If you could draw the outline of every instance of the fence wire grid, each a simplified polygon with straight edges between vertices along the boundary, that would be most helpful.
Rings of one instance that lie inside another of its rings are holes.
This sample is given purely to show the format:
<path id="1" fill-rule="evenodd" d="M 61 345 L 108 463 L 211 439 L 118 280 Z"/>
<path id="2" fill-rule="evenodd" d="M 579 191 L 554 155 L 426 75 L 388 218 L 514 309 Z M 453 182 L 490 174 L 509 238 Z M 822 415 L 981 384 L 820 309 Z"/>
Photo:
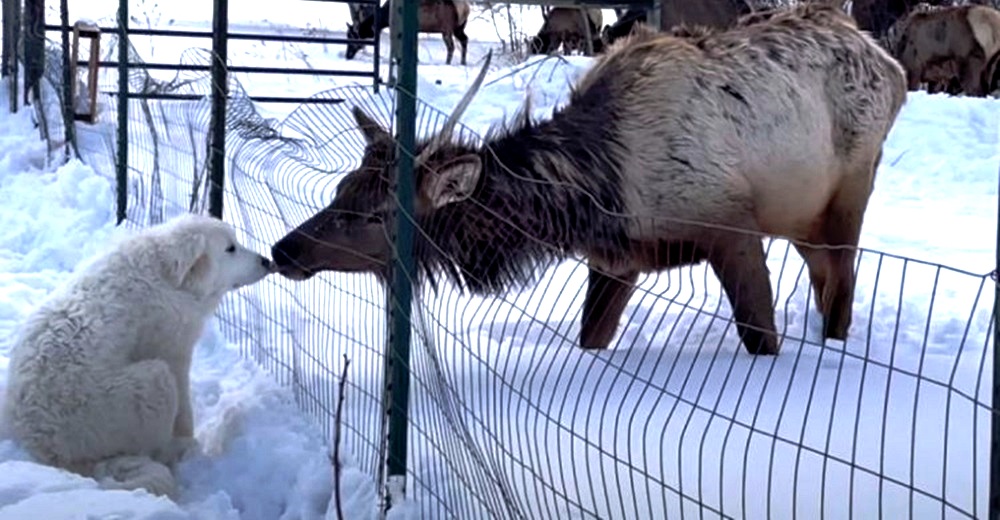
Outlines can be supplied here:
<path id="1" fill-rule="evenodd" d="M 982 518 L 987 515 L 994 281 L 988 276 L 868 250 L 859 250 L 851 335 L 846 343 L 824 341 L 806 266 L 787 240 L 765 239 L 765 247 L 782 349 L 777 357 L 750 356 L 742 347 L 717 277 L 706 263 L 640 276 L 611 349 L 590 352 L 577 347 L 580 309 L 586 286 L 587 264 L 574 258 L 537 264 L 535 281 L 499 297 L 472 297 L 444 278 L 435 290 L 421 280 L 414 308 L 407 493 L 424 518 Z M 325 272 L 301 283 L 274 276 L 229 296 L 217 314 L 225 336 L 292 391 L 299 405 L 331 439 L 344 357 L 348 359 L 343 445 L 353 463 L 378 482 L 386 455 L 382 394 L 386 333 L 385 290 L 374 275 Z M 358 167 L 366 144 L 350 110 L 357 105 L 390 130 L 395 93 L 347 86 L 316 94 L 315 99 L 344 99 L 344 103 L 303 104 L 281 122 L 263 119 L 235 80 L 227 113 L 227 175 L 223 215 L 249 247 L 265 253 L 281 236 L 330 203 L 343 176 Z M 210 83 L 207 73 L 181 72 L 173 82 L 158 81 L 135 69 L 129 79 L 132 92 L 177 92 L 206 96 L 197 101 L 129 100 L 128 226 L 144 227 L 186 211 L 205 210 Z M 105 96 L 97 125 L 77 125 L 83 159 L 113 180 L 116 98 Z M 447 116 L 418 101 L 418 137 L 431 136 Z M 208 51 L 191 51 L 183 61 L 207 66 Z M 462 140 L 482 141 L 471 129 L 460 127 Z M 51 70 L 47 77 L 57 86 L 62 74 Z M 112 90 L 114 73 L 101 79 Z"/>

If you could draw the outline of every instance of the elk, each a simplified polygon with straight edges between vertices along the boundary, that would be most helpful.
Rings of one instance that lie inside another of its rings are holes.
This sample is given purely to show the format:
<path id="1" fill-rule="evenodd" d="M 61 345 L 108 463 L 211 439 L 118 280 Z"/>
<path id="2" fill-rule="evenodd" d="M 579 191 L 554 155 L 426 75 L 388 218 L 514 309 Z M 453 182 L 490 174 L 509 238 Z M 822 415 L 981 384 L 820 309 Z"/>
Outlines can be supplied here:
<path id="1" fill-rule="evenodd" d="M 856 19 L 859 29 L 871 32 L 875 38 L 882 39 L 886 37 L 889 30 L 894 24 L 903 19 L 921 2 L 933 6 L 951 5 L 953 0 L 853 0 L 851 10 L 852 16 Z"/>
<path id="2" fill-rule="evenodd" d="M 447 49 L 446 64 L 451 64 L 455 46 L 453 36 L 458 39 L 462 47 L 461 56 L 461 64 L 466 65 L 468 37 L 465 33 L 465 28 L 470 11 L 469 3 L 465 0 L 421 0 L 418 11 L 419 23 L 418 32 L 441 34 Z M 376 17 L 374 13 L 354 24 L 347 23 L 347 37 L 354 39 L 374 38 L 389 25 L 389 15 L 390 1 L 386 0 L 379 9 L 377 27 L 375 23 Z M 345 57 L 351 60 L 360 50 L 364 44 L 348 42 Z"/>
<path id="3" fill-rule="evenodd" d="M 587 50 L 586 42 L 588 37 L 593 44 L 595 52 L 600 52 L 601 42 L 599 35 L 603 17 L 600 9 L 588 9 L 556 7 L 544 15 L 544 23 L 536 36 L 529 39 L 528 46 L 530 54 L 545 54 L 553 52 L 562 44 L 567 52 L 574 50 Z"/>
<path id="4" fill-rule="evenodd" d="M 957 72 L 958 82 L 965 94 L 972 96 L 986 96 L 983 78 L 987 72 L 987 62 L 1000 48 L 1000 11 L 991 7 L 975 5 L 963 5 L 910 13 L 904 21 L 896 56 L 906 70 L 908 89 L 917 90 L 922 82 L 940 83 L 942 64 L 952 63 L 951 67 Z"/>
<path id="5" fill-rule="evenodd" d="M 819 7 L 793 7 L 766 20 L 686 38 L 644 30 L 611 46 L 573 87 L 569 102 L 544 121 L 531 121 L 527 107 L 515 122 L 492 129 L 480 142 L 455 136 L 456 123 L 481 84 L 485 67 L 436 135 L 420 141 L 415 148 L 414 253 L 420 278 L 433 282 L 441 276 L 476 295 L 498 294 L 533 280 L 540 261 L 583 256 L 590 269 L 580 322 L 579 347 L 608 348 L 640 274 L 708 261 L 727 295 L 742 345 L 752 354 L 778 354 L 772 291 L 761 237 L 778 236 L 791 240 L 807 263 L 826 338 L 845 340 L 851 323 L 856 247 L 884 141 L 907 96 L 904 73 L 899 64 L 841 12 Z M 394 204 L 388 181 L 397 149 L 389 132 L 356 106 L 352 113 L 367 145 L 360 166 L 340 180 L 334 200 L 272 245 L 272 256 L 284 278 L 303 281 L 322 271 L 371 272 L 386 281 L 392 252 L 385 223 Z"/>
<path id="6" fill-rule="evenodd" d="M 645 8 L 631 8 L 620 15 L 614 24 L 605 25 L 603 29 L 601 38 L 604 44 L 608 45 L 632 33 L 634 27 L 639 24 L 645 24 L 647 20 L 647 13 Z"/>

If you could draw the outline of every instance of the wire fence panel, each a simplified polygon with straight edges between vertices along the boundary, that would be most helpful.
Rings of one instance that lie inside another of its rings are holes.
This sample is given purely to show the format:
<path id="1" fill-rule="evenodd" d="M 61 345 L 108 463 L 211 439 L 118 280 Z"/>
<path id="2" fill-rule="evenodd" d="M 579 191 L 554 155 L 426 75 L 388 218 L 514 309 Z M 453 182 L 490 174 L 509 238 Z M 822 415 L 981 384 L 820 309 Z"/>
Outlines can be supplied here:
<path id="1" fill-rule="evenodd" d="M 419 279 L 414 308 L 408 493 L 426 518 L 984 518 L 987 512 L 991 380 L 993 283 L 990 277 L 867 250 L 858 252 L 851 335 L 846 342 L 822 341 L 822 322 L 807 267 L 789 241 L 765 238 L 764 247 L 782 352 L 776 356 L 752 356 L 742 345 L 720 280 L 707 262 L 639 277 L 609 350 L 583 350 L 577 345 L 589 267 L 577 258 L 523 264 L 529 282 L 498 296 L 474 296 L 439 271 Z M 344 359 L 349 359 L 342 442 L 362 471 L 376 476 L 385 460 L 382 384 L 386 327 L 386 295 L 376 275 L 323 272 L 301 282 L 274 276 L 227 297 L 218 315 L 225 334 L 248 356 L 292 388 L 300 406 L 332 436 Z M 302 105 L 281 122 L 262 119 L 235 80 L 227 113 L 228 165 L 224 215 L 250 247 L 264 252 L 289 231 L 328 205 L 347 173 L 361 168 L 366 142 L 351 111 L 356 105 L 391 132 L 393 93 L 363 87 L 334 89 L 315 96 L 328 102 Z M 189 72 L 175 82 L 157 83 L 138 73 L 129 80 L 135 92 L 166 91 L 203 95 L 203 100 L 130 100 L 128 225 L 147 226 L 184 211 L 204 210 L 210 84 L 205 73 Z M 470 213 L 417 228 L 419 246 L 443 254 L 495 247 L 455 231 L 479 216 Z M 80 134 L 85 160 L 113 178 L 113 99 L 99 123 Z M 446 117 L 426 104 L 418 104 L 418 140 L 434 134 Z M 461 126 L 455 140 L 478 145 L 484 138 Z M 208 64 L 208 54 L 191 52 L 184 63 Z M 530 235 L 511 221 L 509 241 Z M 454 243 L 429 239 L 454 231 Z M 667 249 L 649 255 L 684 255 Z"/>

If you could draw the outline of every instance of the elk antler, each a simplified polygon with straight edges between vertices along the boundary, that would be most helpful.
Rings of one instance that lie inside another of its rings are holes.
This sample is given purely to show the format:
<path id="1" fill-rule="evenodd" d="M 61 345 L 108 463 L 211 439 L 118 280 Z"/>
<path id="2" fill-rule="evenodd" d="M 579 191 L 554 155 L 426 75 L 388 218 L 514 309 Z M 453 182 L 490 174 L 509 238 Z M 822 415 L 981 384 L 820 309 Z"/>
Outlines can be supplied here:
<path id="1" fill-rule="evenodd" d="M 492 48 L 486 56 L 484 64 L 481 70 L 470 88 L 456 106 L 451 114 L 442 127 L 439 133 L 432 138 L 415 160 L 415 164 L 419 165 L 424 160 L 431 156 L 441 145 L 449 141 L 456 125 L 459 119 L 462 115 L 482 84 L 491 61 L 492 55 Z"/>

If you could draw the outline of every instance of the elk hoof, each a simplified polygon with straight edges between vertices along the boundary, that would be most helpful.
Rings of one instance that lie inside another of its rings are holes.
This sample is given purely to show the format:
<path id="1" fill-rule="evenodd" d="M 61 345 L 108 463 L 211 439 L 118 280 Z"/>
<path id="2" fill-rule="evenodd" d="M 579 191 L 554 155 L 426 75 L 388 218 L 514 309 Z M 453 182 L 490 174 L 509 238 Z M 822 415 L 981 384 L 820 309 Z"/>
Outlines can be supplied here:
<path id="1" fill-rule="evenodd" d="M 754 331 L 748 331 L 742 339 L 746 349 L 751 355 L 776 355 L 780 352 L 777 340 L 777 336 L 773 333 L 765 333 Z"/>

